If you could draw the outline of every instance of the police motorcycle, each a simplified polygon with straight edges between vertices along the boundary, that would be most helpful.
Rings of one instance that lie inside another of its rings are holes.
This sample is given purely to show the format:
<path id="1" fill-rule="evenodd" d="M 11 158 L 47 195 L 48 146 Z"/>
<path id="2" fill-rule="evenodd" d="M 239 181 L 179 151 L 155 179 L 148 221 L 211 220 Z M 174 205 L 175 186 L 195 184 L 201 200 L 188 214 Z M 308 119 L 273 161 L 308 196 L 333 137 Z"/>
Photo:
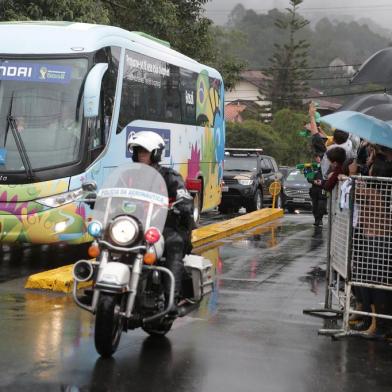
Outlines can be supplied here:
<path id="1" fill-rule="evenodd" d="M 118 347 L 122 332 L 139 328 L 151 335 L 162 336 L 169 332 L 175 319 L 183 316 L 198 308 L 203 297 L 212 291 L 213 281 L 213 269 L 210 261 L 200 256 L 188 255 L 184 258 L 185 271 L 182 284 L 181 303 L 173 313 L 175 286 L 174 274 L 165 267 L 163 258 L 164 240 L 162 233 L 170 206 L 165 181 L 158 171 L 152 167 L 138 162 L 115 168 L 100 190 L 96 193 L 96 185 L 92 182 L 85 183 L 83 187 L 86 193 L 85 201 L 94 204 L 93 219 L 88 226 L 88 232 L 95 239 L 88 251 L 90 256 L 96 256 L 95 259 L 77 261 L 73 267 L 73 298 L 77 305 L 95 315 L 95 348 L 102 357 L 110 357 Z M 87 289 L 83 295 L 78 289 L 78 284 L 92 281 L 92 289 Z M 170 287 L 168 299 L 164 294 L 164 287 Z"/>

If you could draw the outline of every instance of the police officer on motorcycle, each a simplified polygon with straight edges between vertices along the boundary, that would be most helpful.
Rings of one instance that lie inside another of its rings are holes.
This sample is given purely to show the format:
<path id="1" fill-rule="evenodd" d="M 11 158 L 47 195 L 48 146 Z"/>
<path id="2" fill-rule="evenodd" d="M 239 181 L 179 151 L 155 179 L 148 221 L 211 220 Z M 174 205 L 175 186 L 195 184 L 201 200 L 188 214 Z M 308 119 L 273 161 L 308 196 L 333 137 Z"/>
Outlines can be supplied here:
<path id="1" fill-rule="evenodd" d="M 183 262 L 183 257 L 191 252 L 192 248 L 191 239 L 192 230 L 194 226 L 193 211 L 193 198 L 186 189 L 181 175 L 170 167 L 166 167 L 159 165 L 165 145 L 163 138 L 155 132 L 149 131 L 142 131 L 137 133 L 131 133 L 127 143 L 129 151 L 132 151 L 132 158 L 134 162 L 144 163 L 153 167 L 160 172 L 165 181 L 168 191 L 169 200 L 174 206 L 169 211 L 163 233 L 165 241 L 165 249 L 164 254 L 166 258 L 166 267 L 173 273 L 175 280 L 175 303 L 178 303 L 180 297 L 183 273 L 184 269 Z M 168 298 L 169 289 L 166 284 L 166 298 Z"/>

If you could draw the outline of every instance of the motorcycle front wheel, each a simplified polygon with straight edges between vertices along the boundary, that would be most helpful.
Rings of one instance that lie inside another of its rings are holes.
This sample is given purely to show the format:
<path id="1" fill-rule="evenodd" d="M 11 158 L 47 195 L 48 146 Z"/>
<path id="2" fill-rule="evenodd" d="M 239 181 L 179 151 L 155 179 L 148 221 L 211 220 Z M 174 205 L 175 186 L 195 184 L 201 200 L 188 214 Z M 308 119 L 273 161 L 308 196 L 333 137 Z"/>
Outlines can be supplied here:
<path id="1" fill-rule="evenodd" d="M 120 314 L 121 310 L 121 296 L 105 293 L 100 293 L 96 314 L 95 325 L 95 346 L 98 353 L 103 357 L 110 357 L 116 350 L 118 346 L 123 328 L 123 320 Z"/>

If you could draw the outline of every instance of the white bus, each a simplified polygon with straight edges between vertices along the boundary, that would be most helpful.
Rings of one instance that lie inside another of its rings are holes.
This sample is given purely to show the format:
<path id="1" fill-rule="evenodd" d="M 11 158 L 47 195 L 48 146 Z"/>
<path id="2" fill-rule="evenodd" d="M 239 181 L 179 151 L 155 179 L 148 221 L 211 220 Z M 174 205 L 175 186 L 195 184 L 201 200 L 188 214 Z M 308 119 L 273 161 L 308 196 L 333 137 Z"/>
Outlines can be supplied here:
<path id="1" fill-rule="evenodd" d="M 198 212 L 216 207 L 220 203 L 224 153 L 225 130 L 224 115 L 224 88 L 221 76 L 217 71 L 171 49 L 169 44 L 144 34 L 107 26 L 65 22 L 13 22 L 0 24 L 0 105 L 0 242 L 5 243 L 21 242 L 36 243 L 82 243 L 90 240 L 86 228 L 90 214 L 90 208 L 80 201 L 82 181 L 95 180 L 99 186 L 112 169 L 132 159 L 125 145 L 130 133 L 148 129 L 159 133 L 166 142 L 163 164 L 171 166 L 183 176 L 188 188 L 194 195 Z"/>

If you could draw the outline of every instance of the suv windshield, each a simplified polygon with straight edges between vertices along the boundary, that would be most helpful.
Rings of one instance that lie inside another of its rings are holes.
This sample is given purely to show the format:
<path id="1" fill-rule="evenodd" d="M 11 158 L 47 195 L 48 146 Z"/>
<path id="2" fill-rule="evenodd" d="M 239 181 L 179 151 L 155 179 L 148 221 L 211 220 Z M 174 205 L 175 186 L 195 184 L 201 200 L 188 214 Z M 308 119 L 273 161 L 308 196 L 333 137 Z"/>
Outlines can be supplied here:
<path id="1" fill-rule="evenodd" d="M 288 175 L 286 179 L 286 182 L 302 182 L 307 183 L 306 178 L 305 180 L 304 174 L 300 171 L 298 170 L 294 170 L 296 171 L 291 171 Z"/>
<path id="2" fill-rule="evenodd" d="M 78 160 L 82 128 L 82 99 L 81 89 L 88 67 L 88 59 L 71 59 L 8 60 L 0 59 L 0 146 L 2 158 L 0 164 L 0 172 L 26 171 L 21 153 L 14 136 L 8 127 L 10 119 L 14 120 L 15 127 L 22 142 L 33 171 L 38 169 L 69 164 Z"/>
<path id="3" fill-rule="evenodd" d="M 257 158 L 253 157 L 227 157 L 224 162 L 224 169 L 226 170 L 230 170 L 235 171 L 233 170 L 248 171 L 257 171 Z"/>

